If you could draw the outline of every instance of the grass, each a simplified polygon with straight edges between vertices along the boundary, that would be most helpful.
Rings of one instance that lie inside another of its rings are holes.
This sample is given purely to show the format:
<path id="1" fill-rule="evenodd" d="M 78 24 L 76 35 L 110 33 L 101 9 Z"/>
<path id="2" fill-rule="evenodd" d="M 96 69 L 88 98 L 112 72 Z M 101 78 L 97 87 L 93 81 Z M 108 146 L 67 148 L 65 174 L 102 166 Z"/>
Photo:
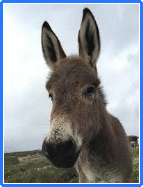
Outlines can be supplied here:
<path id="1" fill-rule="evenodd" d="M 132 149 L 132 159 L 133 167 L 132 182 L 135 183 L 139 183 L 139 148 L 135 148 L 137 149 Z"/>
<path id="2" fill-rule="evenodd" d="M 21 162 L 19 163 L 17 158 L 15 154 L 15 158 L 14 160 L 14 156 L 8 155 L 8 154 L 4 156 L 5 163 L 4 168 L 4 182 L 7 183 L 71 183 L 78 182 L 78 177 L 76 172 L 74 168 L 64 169 L 60 169 L 55 167 L 43 156 L 36 158 L 38 159 L 32 160 L 28 160 L 24 162 Z"/>
<path id="3" fill-rule="evenodd" d="M 4 156 L 4 182 L 7 183 L 78 183 L 78 176 L 76 171 L 75 168 L 61 169 L 54 167 L 39 151 L 38 154 L 39 156 L 35 159 L 27 159 L 27 160 L 23 162 L 19 162 L 18 160 L 18 156 L 31 155 L 37 154 L 36 150 L 35 152 L 30 151 L 32 152 L 10 153 L 6 153 Z M 132 182 L 135 183 L 139 183 L 139 150 L 137 147 L 136 149 L 132 149 L 133 165 L 133 171 Z"/>

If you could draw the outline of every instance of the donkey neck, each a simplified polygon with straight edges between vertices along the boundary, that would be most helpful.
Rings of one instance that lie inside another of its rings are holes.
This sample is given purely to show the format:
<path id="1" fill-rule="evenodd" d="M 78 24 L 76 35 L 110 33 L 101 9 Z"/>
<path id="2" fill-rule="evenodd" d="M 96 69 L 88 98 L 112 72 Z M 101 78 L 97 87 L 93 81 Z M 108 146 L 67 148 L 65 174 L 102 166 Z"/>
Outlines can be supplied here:
<path id="1" fill-rule="evenodd" d="M 115 147 L 116 141 L 113 131 L 111 121 L 111 117 L 109 113 L 107 112 L 105 104 L 103 101 L 103 98 L 100 97 L 99 106 L 99 129 L 97 134 L 97 132 L 93 133 L 92 137 L 91 137 L 89 142 L 86 146 L 85 148 L 89 157 L 93 157 L 93 158 L 97 157 L 102 159 L 108 162 L 109 162 L 115 157 L 113 147 Z"/>

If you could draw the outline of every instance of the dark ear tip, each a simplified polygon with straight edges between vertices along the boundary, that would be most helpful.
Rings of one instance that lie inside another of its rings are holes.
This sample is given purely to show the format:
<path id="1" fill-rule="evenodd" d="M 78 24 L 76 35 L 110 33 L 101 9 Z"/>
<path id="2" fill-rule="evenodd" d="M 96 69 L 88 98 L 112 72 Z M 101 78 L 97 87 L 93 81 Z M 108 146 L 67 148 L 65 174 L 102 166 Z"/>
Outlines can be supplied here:
<path id="1" fill-rule="evenodd" d="M 48 25 L 49 24 L 45 21 L 43 24 L 43 27 L 47 27 Z"/>
<path id="2" fill-rule="evenodd" d="M 87 13 L 91 11 L 87 8 L 84 8 L 83 11 L 83 13 Z"/>
<path id="3" fill-rule="evenodd" d="M 49 24 L 45 21 L 43 24 L 42 28 L 48 28 L 46 29 L 51 30 L 51 28 Z"/>
<path id="4" fill-rule="evenodd" d="M 92 14 L 91 12 L 88 8 L 84 8 L 83 12 L 83 16 L 85 16 L 87 13 Z"/>
<path id="5" fill-rule="evenodd" d="M 94 20 L 94 17 L 92 13 L 88 8 L 84 8 L 83 11 L 83 17 L 82 22 L 88 13 Z"/>

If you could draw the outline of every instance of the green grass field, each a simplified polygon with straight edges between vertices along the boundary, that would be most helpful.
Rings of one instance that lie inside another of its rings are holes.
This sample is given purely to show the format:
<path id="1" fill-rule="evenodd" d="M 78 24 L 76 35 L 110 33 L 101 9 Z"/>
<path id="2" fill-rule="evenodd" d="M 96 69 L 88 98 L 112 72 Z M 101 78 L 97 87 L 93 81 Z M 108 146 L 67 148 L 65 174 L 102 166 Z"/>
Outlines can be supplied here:
<path id="1" fill-rule="evenodd" d="M 75 169 L 74 168 L 64 169 L 60 169 L 55 167 L 42 155 L 41 151 L 31 151 L 29 152 L 9 153 L 4 154 L 4 183 L 78 183 L 78 176 Z M 139 183 L 139 150 L 137 147 L 136 149 L 132 149 L 133 163 L 133 173 L 132 182 L 135 183 Z M 31 156 L 25 160 L 21 161 L 19 161 L 18 157 L 22 156 L 26 156 L 29 155 Z"/>

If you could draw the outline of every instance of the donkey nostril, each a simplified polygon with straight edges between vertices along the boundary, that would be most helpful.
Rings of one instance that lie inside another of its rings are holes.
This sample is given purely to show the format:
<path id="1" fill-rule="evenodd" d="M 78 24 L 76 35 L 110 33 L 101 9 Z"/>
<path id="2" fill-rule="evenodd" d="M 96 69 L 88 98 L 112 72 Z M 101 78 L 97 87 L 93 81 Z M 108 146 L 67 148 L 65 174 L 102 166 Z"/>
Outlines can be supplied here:
<path id="1" fill-rule="evenodd" d="M 45 141 L 45 139 L 42 146 L 42 151 L 44 155 L 44 156 L 49 157 L 54 157 L 56 154 L 56 145 L 50 143 Z"/>
<path id="2" fill-rule="evenodd" d="M 71 140 L 70 140 L 56 144 L 52 144 L 47 142 L 44 140 L 42 147 L 42 151 L 45 156 L 49 158 L 58 156 L 59 155 L 65 155 L 63 156 L 69 155 L 74 153 L 76 149 L 76 147 L 75 143 Z"/>
<path id="3" fill-rule="evenodd" d="M 74 148 L 74 144 L 70 139 L 69 141 L 65 143 L 65 150 L 68 151 L 72 150 Z"/>
<path id="4" fill-rule="evenodd" d="M 42 147 L 42 151 L 45 156 L 48 156 L 47 144 L 45 140 L 44 141 Z"/>
<path id="5" fill-rule="evenodd" d="M 69 154 L 73 152 L 74 150 L 75 152 L 75 145 L 72 140 L 69 140 L 65 142 L 58 147 L 59 151 L 63 154 Z"/>

